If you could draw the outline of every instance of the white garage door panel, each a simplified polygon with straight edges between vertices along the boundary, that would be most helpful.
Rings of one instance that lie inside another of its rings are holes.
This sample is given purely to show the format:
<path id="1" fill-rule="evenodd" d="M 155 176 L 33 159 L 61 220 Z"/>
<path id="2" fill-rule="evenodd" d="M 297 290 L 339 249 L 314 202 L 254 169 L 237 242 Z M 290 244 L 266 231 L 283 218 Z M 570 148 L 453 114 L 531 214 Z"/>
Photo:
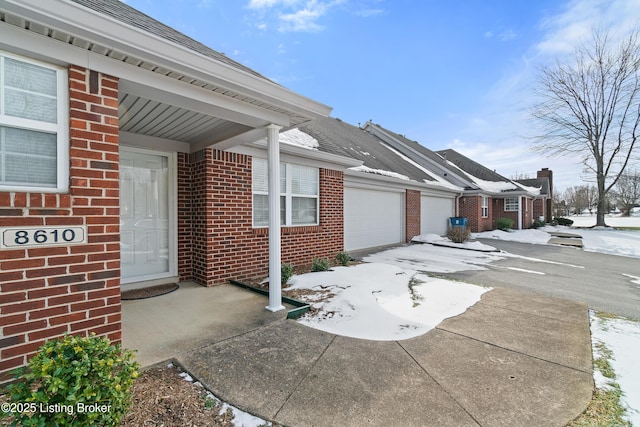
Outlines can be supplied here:
<path id="1" fill-rule="evenodd" d="M 450 198 L 446 198 L 429 196 L 421 196 L 421 234 L 431 234 L 444 235 L 447 233 L 449 217 L 454 216 L 454 200 Z"/>
<path id="2" fill-rule="evenodd" d="M 391 192 L 351 188 L 345 188 L 345 250 L 354 250 L 383 245 L 399 243 L 404 241 L 404 201 L 403 194 Z"/>

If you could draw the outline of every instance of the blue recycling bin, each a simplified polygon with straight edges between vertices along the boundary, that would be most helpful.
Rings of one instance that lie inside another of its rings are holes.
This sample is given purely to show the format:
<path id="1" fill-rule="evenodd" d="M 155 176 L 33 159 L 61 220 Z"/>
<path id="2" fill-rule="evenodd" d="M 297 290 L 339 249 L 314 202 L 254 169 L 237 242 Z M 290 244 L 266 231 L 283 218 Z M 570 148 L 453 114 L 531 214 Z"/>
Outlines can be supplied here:
<path id="1" fill-rule="evenodd" d="M 450 223 L 451 227 L 461 227 L 466 228 L 468 219 L 465 217 L 450 217 Z"/>

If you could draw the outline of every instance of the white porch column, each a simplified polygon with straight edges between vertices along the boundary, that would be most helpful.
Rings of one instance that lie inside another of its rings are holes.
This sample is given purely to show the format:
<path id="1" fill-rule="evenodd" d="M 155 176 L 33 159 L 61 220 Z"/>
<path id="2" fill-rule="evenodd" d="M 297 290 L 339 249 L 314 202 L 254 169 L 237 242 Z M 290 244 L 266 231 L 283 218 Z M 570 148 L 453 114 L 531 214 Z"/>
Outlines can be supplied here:
<path id="1" fill-rule="evenodd" d="M 273 312 L 281 310 L 285 308 L 282 304 L 281 299 L 281 253 L 280 224 L 280 167 L 279 144 L 279 131 L 282 127 L 272 124 L 267 126 L 268 166 L 268 195 L 269 217 L 269 304 L 266 309 Z"/>
<path id="2" fill-rule="evenodd" d="M 523 219 L 522 214 L 523 216 L 522 201 L 522 196 L 518 196 L 518 230 L 522 230 L 523 220 L 522 222 Z"/>

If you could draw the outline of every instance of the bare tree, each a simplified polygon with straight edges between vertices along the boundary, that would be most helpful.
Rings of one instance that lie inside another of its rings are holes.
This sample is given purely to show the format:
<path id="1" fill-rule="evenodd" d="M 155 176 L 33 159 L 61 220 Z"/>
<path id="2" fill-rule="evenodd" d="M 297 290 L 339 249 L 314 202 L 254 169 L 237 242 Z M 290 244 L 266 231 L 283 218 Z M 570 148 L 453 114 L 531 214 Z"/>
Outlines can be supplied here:
<path id="1" fill-rule="evenodd" d="M 532 115 L 542 126 L 542 132 L 536 140 L 535 148 L 550 155 L 575 155 L 580 156 L 587 171 L 596 184 L 598 196 L 596 225 L 604 226 L 607 194 L 615 185 L 627 166 L 634 158 L 640 131 L 640 53 L 639 28 L 635 28 L 622 42 L 614 43 L 608 33 L 594 30 L 590 42 L 580 45 L 571 57 L 564 61 L 558 60 L 552 65 L 542 69 L 536 89 L 539 100 L 532 110 Z"/>
<path id="2" fill-rule="evenodd" d="M 623 174 L 618 181 L 614 190 L 614 194 L 619 207 L 623 213 L 624 216 L 629 216 L 632 210 L 640 201 L 640 171 L 632 171 L 631 172 Z"/>

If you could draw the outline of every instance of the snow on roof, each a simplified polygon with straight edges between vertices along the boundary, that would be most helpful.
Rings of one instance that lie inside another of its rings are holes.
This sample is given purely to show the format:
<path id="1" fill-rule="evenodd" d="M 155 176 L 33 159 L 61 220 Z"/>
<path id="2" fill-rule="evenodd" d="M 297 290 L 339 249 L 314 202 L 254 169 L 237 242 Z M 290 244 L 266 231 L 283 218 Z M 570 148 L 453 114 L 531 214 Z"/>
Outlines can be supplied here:
<path id="1" fill-rule="evenodd" d="M 280 133 L 279 138 L 280 142 L 301 147 L 304 148 L 317 150 L 319 146 L 319 142 L 314 138 L 310 135 L 296 128 Z"/>
<path id="2" fill-rule="evenodd" d="M 409 176 L 404 175 L 394 172 L 371 168 L 363 165 L 355 167 L 349 168 L 349 170 L 353 170 L 355 171 L 375 174 L 405 180 L 410 180 Z"/>
<path id="3" fill-rule="evenodd" d="M 541 193 L 542 187 L 536 187 L 526 186 L 522 184 L 515 181 L 513 181 L 514 184 L 519 187 L 525 191 L 534 195 L 540 195 Z"/>
<path id="4" fill-rule="evenodd" d="M 429 181 L 425 180 L 425 184 L 426 183 L 434 185 L 438 185 L 446 188 L 451 189 L 458 191 L 463 191 L 462 187 L 457 186 L 439 176 L 432 171 L 428 169 L 404 155 L 390 146 L 386 144 L 381 142 L 383 146 L 391 151 L 396 155 L 413 166 L 419 169 L 434 179 L 436 181 Z"/>
<path id="5" fill-rule="evenodd" d="M 466 176 L 474 182 L 480 189 L 484 191 L 493 193 L 497 193 L 514 190 L 518 189 L 513 182 L 509 181 L 489 181 L 481 179 L 475 176 L 464 170 L 449 160 L 445 160 L 448 166 L 455 168 L 459 170 Z"/>

